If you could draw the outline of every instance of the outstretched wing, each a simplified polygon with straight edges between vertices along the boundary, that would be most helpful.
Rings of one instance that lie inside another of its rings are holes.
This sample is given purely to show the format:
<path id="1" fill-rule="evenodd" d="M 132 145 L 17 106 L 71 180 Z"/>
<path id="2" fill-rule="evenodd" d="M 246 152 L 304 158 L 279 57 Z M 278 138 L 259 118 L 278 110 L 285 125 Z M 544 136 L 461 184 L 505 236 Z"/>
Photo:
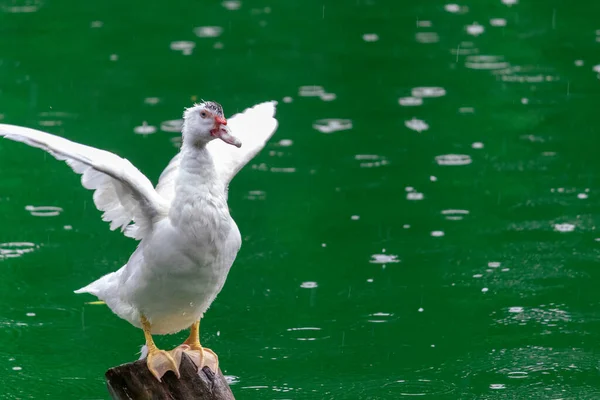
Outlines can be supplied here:
<path id="1" fill-rule="evenodd" d="M 160 196 L 164 198 L 170 203 L 174 199 L 175 195 L 175 188 L 176 180 L 178 176 L 179 172 L 179 168 L 181 156 L 181 153 L 179 153 L 173 157 L 166 168 L 161 174 L 159 178 L 159 181 L 156 187 L 156 190 Z"/>
<path id="2" fill-rule="evenodd" d="M 266 143 L 276 130 L 278 125 L 277 121 L 274 117 L 277 103 L 274 100 L 256 105 L 228 119 L 228 126 L 231 130 L 232 134 L 242 141 L 242 147 L 240 148 L 227 144 L 220 140 L 214 140 L 207 145 L 215 164 L 219 177 L 227 186 L 233 178 L 266 144 Z"/>
<path id="3" fill-rule="evenodd" d="M 0 124 L 0 136 L 43 149 L 58 159 L 64 161 L 77 173 L 82 175 L 81 181 L 84 187 L 95 191 L 93 197 L 95 205 L 99 210 L 104 211 L 103 220 L 109 222 L 111 230 L 119 228 L 128 236 L 140 240 L 152 230 L 153 224 L 156 220 L 162 218 L 168 212 L 168 203 L 156 192 L 148 178 L 144 175 L 127 160 L 109 152 L 73 142 L 57 136 L 33 129 L 11 125 Z M 136 230 L 125 230 L 132 220 L 136 225 Z"/>

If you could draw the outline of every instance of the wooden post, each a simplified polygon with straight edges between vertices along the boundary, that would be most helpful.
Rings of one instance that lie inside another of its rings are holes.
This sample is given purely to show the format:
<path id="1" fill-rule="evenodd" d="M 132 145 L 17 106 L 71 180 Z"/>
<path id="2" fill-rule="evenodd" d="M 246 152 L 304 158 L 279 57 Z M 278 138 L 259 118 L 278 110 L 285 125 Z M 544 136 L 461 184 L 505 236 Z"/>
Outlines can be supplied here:
<path id="1" fill-rule="evenodd" d="M 207 365 L 200 371 L 187 355 L 183 354 L 179 370 L 181 375 L 180 380 L 170 371 L 165 374 L 160 383 L 148 370 L 145 360 L 141 360 L 109 369 L 105 375 L 108 389 L 113 400 L 174 400 L 189 400 L 193 399 L 200 400 L 235 400 L 226 380 L 220 370 L 215 375 Z"/>

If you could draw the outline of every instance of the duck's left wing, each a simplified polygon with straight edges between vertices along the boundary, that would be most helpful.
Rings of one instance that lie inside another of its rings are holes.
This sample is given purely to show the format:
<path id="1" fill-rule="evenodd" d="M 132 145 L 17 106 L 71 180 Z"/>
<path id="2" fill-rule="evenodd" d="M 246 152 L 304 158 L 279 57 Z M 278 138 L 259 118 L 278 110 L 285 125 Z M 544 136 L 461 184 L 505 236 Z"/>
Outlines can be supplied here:
<path id="1" fill-rule="evenodd" d="M 179 174 L 179 169 L 181 157 L 181 153 L 179 153 L 173 157 L 166 168 L 161 174 L 157 185 L 156 190 L 161 197 L 165 198 L 165 200 L 171 203 L 175 197 L 175 186 L 177 178 Z"/>
<path id="2" fill-rule="evenodd" d="M 126 235 L 140 240 L 151 231 L 155 221 L 163 217 L 168 212 L 168 204 L 156 191 L 148 178 L 127 160 L 110 152 L 79 144 L 57 136 L 37 130 L 13 125 L 0 124 L 0 136 L 45 150 L 56 158 L 64 161 L 77 173 L 82 175 L 82 183 L 84 187 L 95 191 L 93 197 L 95 205 L 99 210 L 104 211 L 103 220 L 110 223 L 111 231 L 121 227 L 122 231 L 127 228 L 131 221 L 135 222 L 136 229 L 124 231 Z"/>

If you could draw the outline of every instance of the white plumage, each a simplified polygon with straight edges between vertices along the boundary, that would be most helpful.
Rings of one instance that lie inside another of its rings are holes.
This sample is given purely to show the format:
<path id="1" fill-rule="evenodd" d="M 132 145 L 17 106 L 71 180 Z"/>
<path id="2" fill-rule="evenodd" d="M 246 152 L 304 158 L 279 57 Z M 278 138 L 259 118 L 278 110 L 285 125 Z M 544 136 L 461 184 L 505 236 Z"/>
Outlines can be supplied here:
<path id="1" fill-rule="evenodd" d="M 232 117 L 219 130 L 213 128 L 209 136 L 204 115 L 200 118 L 205 103 L 186 110 L 182 149 L 172 160 L 161 175 L 156 190 L 146 177 L 127 160 L 109 152 L 80 144 L 40 131 L 12 125 L 0 124 L 0 136 L 46 150 L 56 158 L 67 162 L 75 172 L 81 174 L 83 187 L 94 190 L 93 201 L 113 230 L 119 228 L 127 235 L 141 241 L 125 266 L 117 271 L 104 276 L 75 293 L 92 293 L 104 302 L 118 315 L 139 328 L 142 315 L 152 324 L 151 332 L 157 334 L 173 333 L 189 327 L 202 316 L 220 291 L 241 244 L 240 232 L 229 213 L 227 198 L 228 185 L 237 172 L 263 148 L 276 129 L 275 102 L 265 102 Z M 237 136 L 244 145 L 240 148 L 234 147 L 239 144 L 230 135 Z M 211 140 L 218 137 L 224 140 Z"/>

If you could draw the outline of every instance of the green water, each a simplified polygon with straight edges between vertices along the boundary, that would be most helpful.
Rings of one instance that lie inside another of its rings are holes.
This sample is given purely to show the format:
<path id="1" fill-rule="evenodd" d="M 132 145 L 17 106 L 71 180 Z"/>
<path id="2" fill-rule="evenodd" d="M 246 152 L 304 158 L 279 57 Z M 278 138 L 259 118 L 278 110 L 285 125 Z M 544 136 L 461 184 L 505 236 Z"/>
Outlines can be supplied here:
<path id="1" fill-rule="evenodd" d="M 598 360 L 600 332 L 598 254 L 599 168 L 600 82 L 593 66 L 600 63 L 600 4 L 585 1 L 535 0 L 509 5 L 497 0 L 470 0 L 457 8 L 440 1 L 372 0 L 341 1 L 211 2 L 1 0 L 0 5 L 0 114 L 3 122 L 39 128 L 125 156 L 154 181 L 176 151 L 176 134 L 160 130 L 161 123 L 178 118 L 195 97 L 219 101 L 229 115 L 261 101 L 278 99 L 279 130 L 263 152 L 236 177 L 230 188 L 230 206 L 245 241 L 224 289 L 203 320 L 203 343 L 217 352 L 237 399 L 395 399 L 413 396 L 435 399 L 600 399 Z M 71 292 L 123 264 L 137 243 L 109 230 L 76 175 L 66 166 L 37 149 L 0 139 L 0 331 L 0 399 L 107 399 L 102 375 L 110 367 L 136 359 L 143 334 L 88 297 Z M 185 333 L 158 338 L 158 345 L 171 349 L 186 337 Z M 418 87 L 415 94 L 426 95 L 420 105 L 399 105 Z M 143 123 L 157 128 L 153 135 L 133 133 Z M 27 206 L 60 207 L 39 213 Z"/>

